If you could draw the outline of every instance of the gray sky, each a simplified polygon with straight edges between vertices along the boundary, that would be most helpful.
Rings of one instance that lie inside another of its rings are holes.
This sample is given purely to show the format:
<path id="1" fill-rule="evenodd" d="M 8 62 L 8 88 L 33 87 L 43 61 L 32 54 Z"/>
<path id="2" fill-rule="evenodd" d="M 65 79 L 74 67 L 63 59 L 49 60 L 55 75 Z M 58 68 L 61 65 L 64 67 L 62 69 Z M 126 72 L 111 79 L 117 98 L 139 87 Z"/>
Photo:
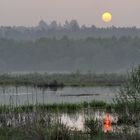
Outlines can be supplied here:
<path id="1" fill-rule="evenodd" d="M 0 25 L 12 25 L 10 26 L 16 25 L 35 26 L 42 19 L 48 22 L 48 23 L 53 20 L 57 20 L 59 22 L 63 23 L 66 19 L 68 20 L 75 19 L 81 24 L 85 24 L 89 26 L 91 25 L 95 25 L 100 27 L 103 26 L 112 26 L 110 25 L 119 26 L 135 26 L 140 27 L 140 0 L 0 0 Z M 101 16 L 104 11 L 108 11 L 112 13 L 113 17 L 113 21 L 109 23 L 105 23 L 101 20 Z"/>

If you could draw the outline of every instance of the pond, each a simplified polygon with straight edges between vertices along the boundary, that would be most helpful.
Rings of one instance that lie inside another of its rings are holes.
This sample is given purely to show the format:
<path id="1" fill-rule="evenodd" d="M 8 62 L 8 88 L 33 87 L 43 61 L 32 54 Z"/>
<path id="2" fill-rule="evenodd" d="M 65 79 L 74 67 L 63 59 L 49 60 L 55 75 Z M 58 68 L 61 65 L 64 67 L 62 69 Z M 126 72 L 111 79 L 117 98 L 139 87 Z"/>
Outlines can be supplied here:
<path id="1" fill-rule="evenodd" d="M 50 104 L 55 103 L 74 103 L 85 102 L 83 101 L 89 102 L 93 100 L 102 101 L 104 101 L 110 103 L 115 96 L 118 91 L 119 88 L 117 87 L 65 87 L 61 89 L 59 88 L 49 89 L 51 88 L 43 89 L 32 87 L 17 87 L 9 86 L 7 87 L 0 87 L 0 104 L 3 105 L 24 105 L 40 103 Z"/>

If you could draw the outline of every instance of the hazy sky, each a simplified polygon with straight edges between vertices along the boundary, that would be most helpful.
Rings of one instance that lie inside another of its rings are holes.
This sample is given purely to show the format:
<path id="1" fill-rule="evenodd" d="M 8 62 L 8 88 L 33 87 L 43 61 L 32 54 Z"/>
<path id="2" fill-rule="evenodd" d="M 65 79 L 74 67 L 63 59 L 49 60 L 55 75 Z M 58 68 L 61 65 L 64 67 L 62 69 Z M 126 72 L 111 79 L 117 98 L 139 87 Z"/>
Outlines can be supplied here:
<path id="1" fill-rule="evenodd" d="M 48 22 L 48 23 L 53 20 L 57 20 L 59 22 L 63 23 L 66 19 L 68 20 L 75 19 L 81 24 L 101 26 L 112 26 L 110 25 L 119 26 L 135 26 L 140 27 L 140 0 L 0 0 L 0 25 L 16 25 L 35 26 L 42 19 Z M 108 11 L 112 13 L 113 17 L 113 19 L 111 23 L 105 23 L 101 20 L 101 16 L 104 11 Z"/>

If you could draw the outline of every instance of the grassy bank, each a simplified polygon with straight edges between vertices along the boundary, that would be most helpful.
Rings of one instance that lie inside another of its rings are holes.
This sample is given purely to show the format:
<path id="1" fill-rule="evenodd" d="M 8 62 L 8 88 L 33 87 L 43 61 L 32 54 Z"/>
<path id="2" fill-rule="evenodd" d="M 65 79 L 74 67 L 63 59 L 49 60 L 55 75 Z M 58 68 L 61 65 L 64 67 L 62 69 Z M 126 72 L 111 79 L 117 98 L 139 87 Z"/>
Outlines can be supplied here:
<path id="1" fill-rule="evenodd" d="M 73 86 L 119 86 L 123 83 L 125 82 L 125 77 L 124 75 L 112 74 L 96 74 L 90 73 L 82 74 L 78 73 L 62 74 L 48 74 L 46 73 L 42 74 L 36 73 L 33 73 L 29 74 L 1 74 L 0 77 L 0 85 L 14 85 L 18 86 L 22 85 L 25 86 L 27 85 L 31 86 L 46 87 L 54 87 Z"/>
<path id="2" fill-rule="evenodd" d="M 140 112 L 140 103 L 137 104 L 137 108 L 135 108 L 135 104 L 133 103 L 131 103 L 127 104 L 127 108 L 126 109 L 126 105 L 125 103 L 123 104 L 108 103 L 101 101 L 96 101 L 94 100 L 90 102 L 73 103 L 65 103 L 55 104 L 57 103 L 51 104 L 44 104 L 28 105 L 17 106 L 13 106 L 1 105 L 0 108 L 0 113 L 4 113 L 5 112 L 7 113 L 12 111 L 15 112 L 20 113 L 24 112 L 28 112 L 41 111 L 39 112 L 45 111 L 58 112 L 56 111 L 63 112 L 73 112 L 80 111 L 80 110 L 89 108 L 90 109 L 103 109 L 109 111 L 114 110 L 114 111 L 119 113 L 123 113 L 127 111 L 128 113 L 128 109 L 129 107 L 129 111 L 133 113 Z"/>
<path id="3" fill-rule="evenodd" d="M 29 112 L 40 111 L 40 112 L 44 111 L 57 112 L 57 111 L 62 112 L 75 112 L 80 111 L 84 109 L 103 109 L 109 111 L 110 113 L 112 109 L 113 110 L 118 113 L 125 113 L 127 111 L 128 113 L 128 109 L 126 107 L 126 104 L 120 104 L 108 103 L 101 101 L 94 101 L 94 100 L 90 102 L 72 103 L 63 103 L 55 104 L 57 103 L 51 104 L 43 104 L 29 105 L 15 106 L 1 105 L 0 108 L 0 113 L 7 113 L 13 111 L 11 112 L 22 113 Z M 134 113 L 140 112 L 140 102 L 138 105 L 137 103 L 137 108 L 135 110 L 135 104 L 133 103 L 129 103 L 128 105 L 127 103 L 127 107 L 129 107 L 129 112 Z"/>
<path id="4" fill-rule="evenodd" d="M 24 112 L 22 113 L 28 112 L 41 111 L 39 112 L 45 111 L 58 112 L 56 111 L 63 112 L 70 112 L 79 111 L 83 109 L 87 108 L 102 109 L 100 108 L 104 109 L 108 108 L 110 105 L 104 102 L 100 101 L 92 101 L 90 102 L 74 103 L 68 103 L 52 104 L 44 104 L 28 105 L 21 106 L 15 107 L 17 106 L 11 106 L 1 105 L 0 108 L 0 113 L 5 113 L 3 112 L 7 113 L 12 111 L 13 112 L 20 113 Z"/>

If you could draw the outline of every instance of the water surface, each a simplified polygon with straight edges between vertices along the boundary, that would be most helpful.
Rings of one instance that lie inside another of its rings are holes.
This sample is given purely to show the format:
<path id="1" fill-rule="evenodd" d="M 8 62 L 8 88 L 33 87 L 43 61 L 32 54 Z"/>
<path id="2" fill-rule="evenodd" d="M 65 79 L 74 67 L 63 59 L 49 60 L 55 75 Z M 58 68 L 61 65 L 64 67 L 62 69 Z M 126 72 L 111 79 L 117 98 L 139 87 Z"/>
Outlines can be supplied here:
<path id="1" fill-rule="evenodd" d="M 20 105 L 42 103 L 48 104 L 57 103 L 66 103 L 64 102 L 71 103 L 77 103 L 86 101 L 87 102 L 94 100 L 99 101 L 112 102 L 112 100 L 115 96 L 116 92 L 117 94 L 118 87 L 66 87 L 62 89 L 42 89 L 31 87 L 17 87 L 10 86 L 6 87 L 0 87 L 0 104 L 11 105 L 9 104 Z"/>

